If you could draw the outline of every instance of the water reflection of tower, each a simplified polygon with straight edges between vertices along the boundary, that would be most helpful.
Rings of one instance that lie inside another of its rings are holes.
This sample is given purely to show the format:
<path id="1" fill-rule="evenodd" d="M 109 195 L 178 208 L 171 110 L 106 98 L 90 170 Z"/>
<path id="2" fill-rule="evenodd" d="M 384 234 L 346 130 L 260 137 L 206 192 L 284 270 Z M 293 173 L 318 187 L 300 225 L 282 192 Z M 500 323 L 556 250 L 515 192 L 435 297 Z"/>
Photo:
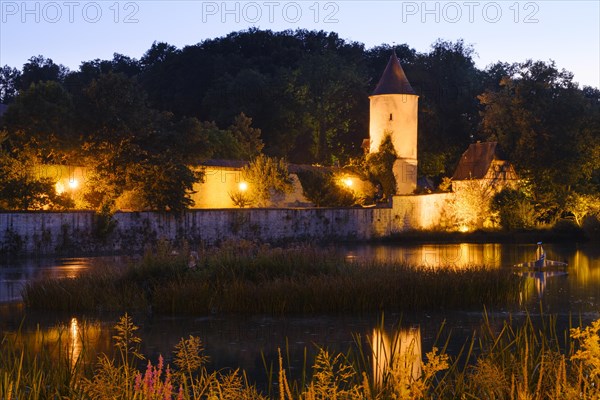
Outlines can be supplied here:
<path id="1" fill-rule="evenodd" d="M 380 387 L 384 382 L 386 375 L 392 371 L 398 372 L 408 380 L 417 380 L 421 375 L 422 352 L 421 347 L 421 334 L 420 327 L 401 328 L 391 334 L 386 333 L 383 329 L 377 328 L 373 330 L 372 342 L 373 358 L 373 373 L 375 384 Z"/>

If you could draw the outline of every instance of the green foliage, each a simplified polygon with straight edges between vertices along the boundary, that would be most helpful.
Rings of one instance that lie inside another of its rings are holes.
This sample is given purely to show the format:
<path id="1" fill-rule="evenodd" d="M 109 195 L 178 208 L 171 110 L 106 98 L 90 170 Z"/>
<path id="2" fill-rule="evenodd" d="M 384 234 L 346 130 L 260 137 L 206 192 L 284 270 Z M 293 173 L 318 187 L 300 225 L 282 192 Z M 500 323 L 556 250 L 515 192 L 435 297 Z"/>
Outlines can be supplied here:
<path id="1" fill-rule="evenodd" d="M 366 166 L 369 180 L 375 184 L 380 183 L 386 196 L 388 198 L 396 193 L 396 180 L 393 173 L 393 166 L 397 157 L 391 138 L 391 132 L 386 132 L 386 133 L 382 141 L 378 152 L 367 155 Z"/>
<path id="2" fill-rule="evenodd" d="M 261 154 L 253 160 L 246 166 L 242 168 L 242 176 L 248 184 L 248 195 L 254 205 L 261 207 L 269 206 L 277 202 L 278 198 L 292 191 L 292 182 L 289 176 L 287 165 L 283 159 L 272 158 Z"/>
<path id="3" fill-rule="evenodd" d="M 452 180 L 451 178 L 447 177 L 443 177 L 438 187 L 440 191 L 444 192 L 448 192 L 451 190 Z"/>
<path id="4" fill-rule="evenodd" d="M 50 81 L 46 82 L 33 83 L 22 90 L 3 117 L 3 121 L 9 133 L 9 137 L 14 146 L 21 150 L 27 147 L 36 152 L 44 162 L 48 161 L 56 163 L 64 162 L 66 154 L 75 150 L 79 150 L 80 145 L 79 138 L 75 133 L 75 123 L 74 118 L 75 110 L 72 96 L 59 82 Z"/>
<path id="5" fill-rule="evenodd" d="M 529 180 L 532 185 L 535 202 L 561 208 L 564 203 L 564 199 L 572 190 L 597 192 L 598 188 L 592 179 L 600 168 L 599 143 L 597 137 L 600 118 L 600 103 L 593 97 L 588 99 L 573 81 L 573 75 L 566 71 L 559 71 L 553 62 L 548 63 L 530 61 L 514 65 L 510 75 L 502 78 L 498 88 L 488 90 L 478 98 L 484 107 L 482 125 L 486 139 L 498 141 L 510 161 L 514 163 L 521 178 Z"/>
<path id="6" fill-rule="evenodd" d="M 235 159 L 250 160 L 258 156 L 264 147 L 264 144 L 261 139 L 261 129 L 251 128 L 252 118 L 247 117 L 243 112 L 234 118 L 234 123 L 229 128 L 230 131 L 239 147 L 239 156 Z"/>
<path id="7" fill-rule="evenodd" d="M 442 153 L 432 153 L 423 151 L 419 159 L 418 166 L 419 171 L 419 175 L 430 177 L 437 177 L 444 174 L 446 171 L 446 165 L 448 157 L 448 154 Z"/>
<path id="8" fill-rule="evenodd" d="M 565 207 L 566 211 L 572 214 L 577 225 L 581 227 L 584 221 L 587 216 L 593 216 L 600 217 L 600 196 L 597 194 L 583 194 L 572 192 L 567 198 Z"/>
<path id="9" fill-rule="evenodd" d="M 361 70 L 354 65 L 349 64 L 341 55 L 331 52 L 324 52 L 324 54 L 310 54 L 301 60 L 298 68 L 293 74 L 291 85 L 292 95 L 297 105 L 297 118 L 302 122 L 301 135 L 305 138 L 311 138 L 307 143 L 313 160 L 322 163 L 329 164 L 338 159 L 356 155 L 356 145 L 352 150 L 350 138 L 356 143 L 361 139 L 351 129 L 356 126 L 355 115 L 361 115 L 361 107 L 365 102 L 367 94 L 363 87 L 365 79 Z"/>
<path id="10" fill-rule="evenodd" d="M 331 172 L 325 172 L 310 170 L 297 172 L 298 177 L 302 186 L 304 196 L 317 207 L 346 207 L 351 206 L 357 202 L 353 193 L 345 188 L 336 180 Z"/>
<path id="11" fill-rule="evenodd" d="M 415 55 L 414 61 L 402 64 L 409 80 L 415 87 L 420 88 L 419 94 L 418 155 L 420 171 L 427 176 L 433 177 L 441 175 L 451 176 L 459 158 L 478 131 L 480 121 L 479 108 L 476 97 L 485 90 L 484 81 L 485 73 L 476 68 L 474 59 L 476 55 L 475 48 L 461 40 L 454 42 L 438 39 L 431 47 L 431 51 Z M 437 172 L 443 166 L 443 173 Z M 421 160 L 426 162 L 421 166 Z"/>
<path id="12" fill-rule="evenodd" d="M 252 206 L 253 202 L 252 198 L 251 197 L 247 192 L 240 190 L 236 190 L 236 191 L 228 193 L 229 196 L 235 206 L 242 208 Z"/>
<path id="13" fill-rule="evenodd" d="M 203 123 L 208 135 L 208 142 L 211 153 L 211 157 L 217 159 L 242 160 L 250 160 L 258 156 L 262 151 L 264 144 L 261 139 L 261 130 L 251 127 L 252 122 L 252 118 L 247 117 L 243 112 L 236 116 L 232 125 L 226 130 L 219 129 L 215 123 Z"/>
<path id="14" fill-rule="evenodd" d="M 500 219 L 500 223 L 503 228 L 508 230 L 521 229 L 529 229 L 535 227 L 536 213 L 531 201 L 522 190 L 510 188 L 505 188 L 493 196 L 491 204 L 491 210 L 498 213 Z"/>
<path id="15" fill-rule="evenodd" d="M 18 69 L 9 67 L 7 64 L 0 69 L 0 104 L 8 104 L 12 102 L 17 95 L 18 92 L 17 85 L 21 75 L 21 73 Z"/>
<path id="16" fill-rule="evenodd" d="M 127 178 L 132 190 L 137 193 L 141 201 L 140 207 L 143 209 L 178 212 L 182 212 L 194 203 L 190 196 L 193 192 L 193 184 L 199 180 L 201 176 L 198 172 L 193 171 L 187 166 L 181 163 L 174 162 L 169 155 L 156 155 L 150 159 L 142 161 L 135 170 L 129 171 Z"/>
<path id="17" fill-rule="evenodd" d="M 90 179 L 91 190 L 84 196 L 93 208 L 100 208 L 106 204 L 115 204 L 120 208 L 134 210 L 161 210 L 181 212 L 192 204 L 191 196 L 193 184 L 202 178 L 201 174 L 192 170 L 186 162 L 191 160 L 193 154 L 201 157 L 207 142 L 207 136 L 201 124 L 192 118 L 177 122 L 171 121 L 171 116 L 158 113 L 147 106 L 144 92 L 134 81 L 120 74 L 106 74 L 93 81 L 85 91 L 84 108 L 93 116 L 89 116 L 90 135 L 84 148 L 89 162 L 95 167 Z M 172 142 L 179 143 L 183 142 L 190 148 L 184 149 L 181 145 L 171 146 Z"/>
<path id="18" fill-rule="evenodd" d="M 451 213 L 455 227 L 464 231 L 479 229 L 486 227 L 492 223 L 491 204 L 495 191 L 491 184 L 487 182 L 474 179 L 470 179 L 459 182 L 453 183 L 453 188 L 455 195 L 450 202 L 450 207 Z"/>
<path id="19" fill-rule="evenodd" d="M 374 89 L 393 49 L 387 45 L 367 49 L 360 43 L 343 40 L 334 32 L 300 30 L 277 32 L 248 29 L 179 49 L 166 43 L 154 43 L 139 61 L 117 53 L 111 60 L 87 60 L 74 72 L 41 56 L 32 57 L 20 71 L 5 66 L 0 72 L 0 97 L 12 102 L 3 120 L 14 149 L 31 148 L 42 162 L 96 165 L 93 193 L 88 194 L 93 207 L 113 202 L 126 192 L 138 209 L 154 204 L 127 184 L 126 170 L 155 171 L 142 161 L 168 152 L 174 164 L 193 165 L 206 158 L 250 160 L 261 152 L 297 163 L 343 164 L 361 154 L 360 144 L 368 130 L 368 93 Z M 419 173 L 432 177 L 450 176 L 461 153 L 473 139 L 498 140 L 521 177 L 533 183 L 533 195 L 540 218 L 550 223 L 564 213 L 567 196 L 573 192 L 597 194 L 600 184 L 600 146 L 596 137 L 600 127 L 600 90 L 588 87 L 578 88 L 569 72 L 561 71 L 552 63 L 528 61 L 520 64 L 496 63 L 483 72 L 474 66 L 475 49 L 461 41 L 436 41 L 428 52 L 419 53 L 405 44 L 394 46 L 408 77 L 420 94 L 418 143 Z M 394 193 L 391 176 L 381 164 L 370 173 L 380 183 L 388 196 Z M 184 198 L 174 208 L 186 208 L 185 192 L 180 185 L 173 190 Z M 161 199 L 159 209 L 171 209 L 172 200 Z M 151 177 L 136 177 L 136 181 L 149 181 Z M 170 186 L 161 185 L 159 190 L 172 190 Z"/>
<path id="20" fill-rule="evenodd" d="M 27 154 L 9 154 L 0 148 L 0 210 L 30 210 L 53 209 L 62 210 L 75 207 L 73 200 L 66 195 L 60 195 L 56 193 L 55 186 L 55 182 L 48 178 L 43 178 L 39 179 L 33 176 L 33 171 L 35 163 L 35 158 Z"/>
<path id="21" fill-rule="evenodd" d="M 33 84 L 50 81 L 59 82 L 63 81 L 68 72 L 68 69 L 62 65 L 54 63 L 52 59 L 43 57 L 42 54 L 29 58 L 28 62 L 23 65 L 22 73 L 16 81 L 18 90 L 23 90 L 28 88 Z"/>

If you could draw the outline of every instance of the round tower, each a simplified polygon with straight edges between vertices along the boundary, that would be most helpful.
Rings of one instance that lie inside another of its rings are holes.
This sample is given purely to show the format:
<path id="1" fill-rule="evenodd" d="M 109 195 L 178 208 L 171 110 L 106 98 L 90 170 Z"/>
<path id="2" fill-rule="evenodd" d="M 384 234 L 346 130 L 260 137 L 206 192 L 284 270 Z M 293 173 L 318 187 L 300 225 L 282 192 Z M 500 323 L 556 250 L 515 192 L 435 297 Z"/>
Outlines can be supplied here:
<path id="1" fill-rule="evenodd" d="M 418 112 L 418 97 L 409 82 L 394 51 L 374 91 L 370 97 L 370 133 L 369 152 L 377 152 L 386 133 L 390 135 L 397 157 L 393 170 L 396 181 L 396 194 L 411 194 L 416 189 L 417 175 L 417 134 Z"/>

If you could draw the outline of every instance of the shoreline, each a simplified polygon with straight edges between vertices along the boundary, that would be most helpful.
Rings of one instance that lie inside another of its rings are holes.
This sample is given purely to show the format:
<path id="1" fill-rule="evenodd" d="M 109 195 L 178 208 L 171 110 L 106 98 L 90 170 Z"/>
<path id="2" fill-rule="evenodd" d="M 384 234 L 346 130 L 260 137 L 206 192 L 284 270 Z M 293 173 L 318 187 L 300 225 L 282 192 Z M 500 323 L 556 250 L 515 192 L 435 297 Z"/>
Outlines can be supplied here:
<path id="1" fill-rule="evenodd" d="M 382 245 L 431 244 L 457 244 L 461 243 L 484 244 L 534 244 L 541 241 L 546 244 L 564 244 L 583 245 L 588 244 L 594 240 L 586 235 L 584 231 L 580 229 L 561 230 L 551 229 L 540 229 L 536 230 L 507 231 L 499 230 L 480 230 L 472 232 L 420 231 L 409 231 L 384 237 L 361 240 L 296 240 L 281 240 L 271 241 L 251 240 L 247 241 L 259 244 L 268 244 L 274 247 L 284 248 L 300 245 L 315 245 L 319 247 L 325 247 L 337 244 L 351 245 L 362 244 Z M 127 251 L 123 250 L 113 251 L 104 250 L 94 251 L 70 249 L 56 252 L 52 254 L 32 254 L 28 253 L 14 254 L 0 251 L 0 266 L 17 261 L 40 260 L 70 258 L 105 257 L 142 257 L 146 252 L 155 250 L 156 245 L 140 250 Z M 220 248 L 224 242 L 211 243 L 183 243 L 172 243 L 175 249 L 184 247 L 197 248 Z"/>

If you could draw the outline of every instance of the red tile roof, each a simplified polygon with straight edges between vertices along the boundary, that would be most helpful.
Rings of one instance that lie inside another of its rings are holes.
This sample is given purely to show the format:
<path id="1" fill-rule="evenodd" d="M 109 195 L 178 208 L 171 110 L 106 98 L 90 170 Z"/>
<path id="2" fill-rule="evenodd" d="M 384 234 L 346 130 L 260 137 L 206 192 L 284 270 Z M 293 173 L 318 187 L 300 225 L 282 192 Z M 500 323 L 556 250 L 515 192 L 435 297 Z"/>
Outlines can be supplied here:
<path id="1" fill-rule="evenodd" d="M 452 178 L 454 180 L 479 179 L 483 179 L 486 175 L 492 162 L 496 158 L 497 142 L 477 142 L 469 145 L 468 149 L 462 154 L 461 158 Z"/>

